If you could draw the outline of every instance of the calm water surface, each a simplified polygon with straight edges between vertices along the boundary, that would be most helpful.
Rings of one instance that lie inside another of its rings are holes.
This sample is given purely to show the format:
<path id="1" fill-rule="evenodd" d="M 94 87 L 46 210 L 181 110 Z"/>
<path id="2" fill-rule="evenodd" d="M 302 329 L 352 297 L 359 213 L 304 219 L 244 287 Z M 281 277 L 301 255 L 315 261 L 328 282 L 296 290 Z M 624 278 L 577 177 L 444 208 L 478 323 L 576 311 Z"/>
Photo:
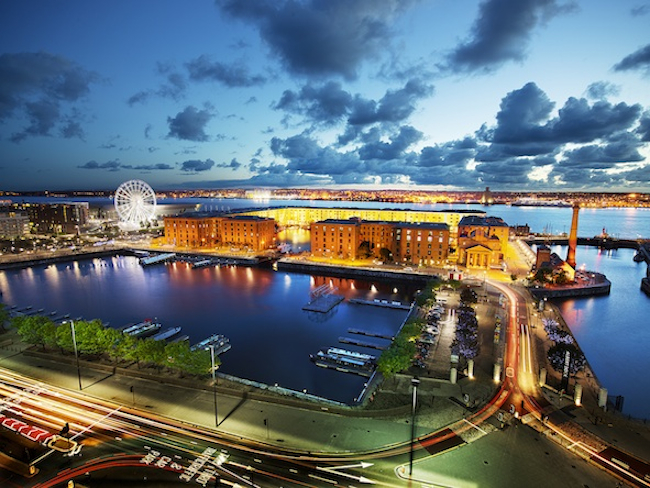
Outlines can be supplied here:
<path id="1" fill-rule="evenodd" d="M 0 272 L 0 285 L 5 303 L 67 313 L 73 317 L 98 318 L 112 326 L 119 326 L 149 318 L 159 318 L 164 327 L 181 325 L 193 344 L 214 333 L 222 333 L 230 339 L 233 348 L 223 355 L 220 371 L 243 378 L 302 391 L 345 402 L 352 402 L 362 389 L 365 378 L 316 367 L 308 357 L 322 347 L 337 346 L 340 336 L 364 338 L 346 333 L 349 327 L 362 328 L 393 336 L 407 315 L 405 311 L 350 304 L 345 301 L 327 314 L 306 312 L 301 309 L 309 300 L 309 290 L 328 283 L 346 297 L 375 298 L 410 301 L 414 290 L 402 285 L 392 286 L 353 280 L 284 273 L 265 269 L 234 267 L 192 269 L 184 263 L 143 268 L 134 257 L 115 257 L 107 259 L 82 260 L 69 263 Z M 364 349 L 365 353 L 380 354 L 376 349 Z M 344 346 L 348 349 L 363 350 L 352 346 Z M 376 344 L 388 343 L 377 338 Z"/>
<path id="2" fill-rule="evenodd" d="M 634 250 L 622 249 L 615 251 L 602 251 L 596 248 L 579 246 L 576 252 L 577 265 L 587 269 L 604 273 L 612 283 L 610 296 L 560 301 L 556 303 L 602 385 L 607 388 L 610 395 L 623 395 L 625 398 L 623 412 L 632 416 L 650 419 L 650 362 L 647 357 L 650 344 L 650 298 L 640 290 L 640 283 L 646 272 L 646 264 L 633 262 Z M 561 256 L 566 256 L 566 247 L 555 246 L 551 249 Z"/>

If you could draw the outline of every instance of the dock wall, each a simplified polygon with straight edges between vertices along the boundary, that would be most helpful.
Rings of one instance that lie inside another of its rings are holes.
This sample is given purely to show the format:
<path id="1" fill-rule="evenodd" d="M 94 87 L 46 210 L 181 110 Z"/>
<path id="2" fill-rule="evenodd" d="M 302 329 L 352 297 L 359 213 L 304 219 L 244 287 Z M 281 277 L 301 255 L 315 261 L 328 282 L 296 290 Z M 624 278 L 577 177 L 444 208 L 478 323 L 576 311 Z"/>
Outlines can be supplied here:
<path id="1" fill-rule="evenodd" d="M 282 259 L 277 262 L 277 270 L 297 273 L 321 275 L 345 278 L 349 278 L 372 279 L 391 282 L 397 281 L 419 283 L 425 283 L 438 276 L 434 275 L 414 272 L 406 272 L 383 270 L 379 270 L 368 268 L 347 267 L 336 265 L 319 264 L 308 262 L 300 262 Z"/>

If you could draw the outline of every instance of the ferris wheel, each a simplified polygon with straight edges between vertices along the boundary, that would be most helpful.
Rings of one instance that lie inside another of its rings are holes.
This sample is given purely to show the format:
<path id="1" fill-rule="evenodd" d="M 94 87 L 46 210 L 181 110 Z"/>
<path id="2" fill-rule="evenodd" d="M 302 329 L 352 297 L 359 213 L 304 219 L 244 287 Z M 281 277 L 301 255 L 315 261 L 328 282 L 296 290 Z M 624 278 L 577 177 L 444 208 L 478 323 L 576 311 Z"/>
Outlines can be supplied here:
<path id="1" fill-rule="evenodd" d="M 148 184 L 141 180 L 130 180 L 121 184 L 115 192 L 114 205 L 121 222 L 130 226 L 140 227 L 144 223 L 152 220 L 155 216 L 156 200 L 155 194 L 153 190 Z"/>

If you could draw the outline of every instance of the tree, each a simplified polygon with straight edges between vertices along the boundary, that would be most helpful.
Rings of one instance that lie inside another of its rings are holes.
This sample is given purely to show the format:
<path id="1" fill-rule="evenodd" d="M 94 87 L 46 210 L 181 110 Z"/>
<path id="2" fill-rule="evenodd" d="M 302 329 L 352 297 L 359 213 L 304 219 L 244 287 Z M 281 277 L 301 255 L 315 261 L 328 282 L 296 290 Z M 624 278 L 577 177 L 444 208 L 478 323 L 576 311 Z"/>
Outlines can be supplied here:
<path id="1" fill-rule="evenodd" d="M 381 247 L 379 251 L 379 255 L 382 262 L 388 263 L 392 262 L 392 253 L 389 248 Z"/>
<path id="2" fill-rule="evenodd" d="M 98 355 L 107 352 L 108 346 L 103 340 L 105 337 L 103 324 L 98 320 L 94 320 L 92 321 L 78 321 L 74 322 L 75 332 L 75 340 L 76 338 L 78 352 L 91 355 Z"/>
<path id="3" fill-rule="evenodd" d="M 10 317 L 9 311 L 7 309 L 5 304 L 4 303 L 0 303 L 0 328 L 3 332 L 4 331 L 6 330 L 4 325 L 6 321 L 8 321 Z"/>
<path id="4" fill-rule="evenodd" d="M 370 242 L 368 241 L 364 241 L 362 242 L 361 242 L 357 249 L 357 257 L 360 259 L 366 259 L 372 256 L 372 252 L 370 248 Z"/>
<path id="5" fill-rule="evenodd" d="M 55 337 L 55 344 L 60 348 L 62 352 L 72 352 L 74 349 L 71 327 L 69 326 L 60 326 L 56 328 Z"/>
<path id="6" fill-rule="evenodd" d="M 34 345 L 40 345 L 44 350 L 47 345 L 53 345 L 56 343 L 55 339 L 56 327 L 53 321 L 47 317 L 38 315 L 34 316 L 14 317 L 13 322 L 22 341 Z"/>
<path id="7" fill-rule="evenodd" d="M 569 353 L 569 374 L 574 375 L 585 368 L 586 364 L 586 359 L 583 353 L 575 344 L 558 343 L 550 347 L 547 355 L 549 362 L 555 371 L 562 372 L 564 371 L 567 353 Z"/>
<path id="8" fill-rule="evenodd" d="M 460 298 L 461 302 L 468 304 L 472 303 L 476 303 L 478 302 L 478 298 L 477 294 L 472 288 L 468 287 L 464 287 L 461 291 L 460 294 Z"/>
<path id="9" fill-rule="evenodd" d="M 151 363 L 158 366 L 164 365 L 165 361 L 165 345 L 163 341 L 157 341 L 151 338 L 147 338 L 138 340 L 136 347 L 138 351 L 139 360 L 146 363 Z"/>
<path id="10" fill-rule="evenodd" d="M 550 282 L 551 280 L 552 273 L 552 269 L 548 267 L 541 267 L 535 272 L 534 276 L 534 280 L 542 284 Z"/>

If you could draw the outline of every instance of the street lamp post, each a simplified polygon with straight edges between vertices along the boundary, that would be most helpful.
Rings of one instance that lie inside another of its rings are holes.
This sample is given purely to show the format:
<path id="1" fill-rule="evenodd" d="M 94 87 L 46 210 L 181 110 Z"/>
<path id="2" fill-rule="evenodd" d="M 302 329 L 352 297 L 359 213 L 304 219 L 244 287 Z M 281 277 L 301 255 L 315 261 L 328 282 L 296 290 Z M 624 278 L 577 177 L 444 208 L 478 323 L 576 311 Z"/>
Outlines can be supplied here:
<path id="1" fill-rule="evenodd" d="M 215 355 L 214 344 L 210 344 L 211 360 L 212 371 L 213 389 L 214 409 L 215 417 L 215 426 L 218 427 L 219 425 L 218 416 L 217 401 L 216 378 Z"/>
<path id="2" fill-rule="evenodd" d="M 417 388 L 420 383 L 420 379 L 414 376 L 411 380 L 413 389 L 412 392 L 412 405 L 411 432 L 410 448 L 409 467 L 409 479 L 412 475 L 413 455 L 414 451 L 415 425 L 415 417 L 417 402 Z"/>
<path id="3" fill-rule="evenodd" d="M 76 339 L 74 321 L 72 320 L 67 321 L 70 323 L 71 327 L 72 338 L 75 355 L 78 380 L 79 388 L 80 392 L 82 389 L 82 387 L 79 360 Z"/>

